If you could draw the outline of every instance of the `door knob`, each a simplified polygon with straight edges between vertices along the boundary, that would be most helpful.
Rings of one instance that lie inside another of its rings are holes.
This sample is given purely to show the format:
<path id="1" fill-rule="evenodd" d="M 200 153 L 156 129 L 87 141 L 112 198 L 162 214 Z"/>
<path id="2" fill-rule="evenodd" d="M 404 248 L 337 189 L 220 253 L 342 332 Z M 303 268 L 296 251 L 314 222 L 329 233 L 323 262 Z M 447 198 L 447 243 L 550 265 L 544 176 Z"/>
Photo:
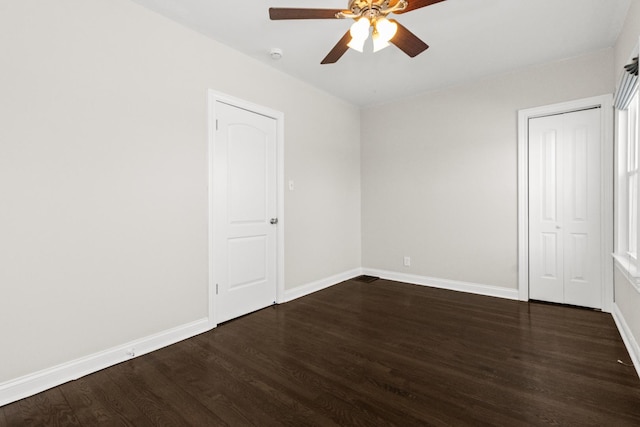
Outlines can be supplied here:
<path id="1" fill-rule="evenodd" d="M 273 218 L 270 220 L 270 224 L 274 225 L 278 223 L 278 218 Z"/>

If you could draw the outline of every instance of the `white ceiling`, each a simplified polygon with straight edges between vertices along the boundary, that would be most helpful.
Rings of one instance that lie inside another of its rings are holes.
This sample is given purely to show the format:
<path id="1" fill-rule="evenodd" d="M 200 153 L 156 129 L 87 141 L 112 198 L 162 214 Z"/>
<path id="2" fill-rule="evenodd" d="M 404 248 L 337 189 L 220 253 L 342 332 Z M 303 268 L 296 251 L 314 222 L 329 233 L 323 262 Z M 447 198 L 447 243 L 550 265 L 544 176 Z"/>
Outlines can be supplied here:
<path id="1" fill-rule="evenodd" d="M 632 0 L 449 0 L 396 16 L 398 21 L 430 45 L 429 49 L 412 59 L 394 46 L 373 54 L 369 40 L 364 53 L 349 50 L 336 64 L 320 65 L 321 61 L 352 24 L 351 20 L 315 20 L 271 21 L 268 15 L 268 7 L 287 7 L 345 9 L 349 0 L 233 0 L 229 1 L 201 0 L 133 0 L 133 1 L 200 32 L 275 68 L 359 106 L 374 105 L 491 75 L 513 71 L 530 65 L 562 59 L 613 46 L 622 27 L 626 13 Z M 275 61 L 269 57 L 270 48 L 281 48 L 284 54 L 282 59 Z"/>

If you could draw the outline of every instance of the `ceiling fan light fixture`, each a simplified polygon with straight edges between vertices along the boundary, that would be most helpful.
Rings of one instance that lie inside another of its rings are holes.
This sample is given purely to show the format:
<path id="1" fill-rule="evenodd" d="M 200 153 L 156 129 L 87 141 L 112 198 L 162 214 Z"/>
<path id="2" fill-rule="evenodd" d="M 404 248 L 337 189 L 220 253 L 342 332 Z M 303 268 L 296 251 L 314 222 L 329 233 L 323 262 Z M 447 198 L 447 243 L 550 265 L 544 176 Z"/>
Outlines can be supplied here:
<path id="1" fill-rule="evenodd" d="M 376 21 L 375 26 L 375 30 L 379 35 L 385 42 L 389 42 L 395 35 L 398 27 L 396 23 L 390 21 L 385 17 L 381 17 Z"/>
<path id="2" fill-rule="evenodd" d="M 347 45 L 348 47 L 357 51 L 361 53 L 363 53 L 364 49 L 364 45 L 367 38 L 361 39 L 352 38 L 352 39 Z"/>
<path id="3" fill-rule="evenodd" d="M 373 51 L 374 53 L 379 51 L 389 46 L 390 45 L 387 40 L 386 40 L 381 36 L 379 32 L 375 31 L 374 32 L 372 36 L 373 42 Z"/>
<path id="4" fill-rule="evenodd" d="M 362 53 L 364 48 L 364 44 L 369 35 L 369 30 L 371 23 L 367 17 L 362 17 L 352 24 L 350 29 L 350 33 L 352 40 L 348 44 L 349 47 L 357 51 Z"/>
<path id="5" fill-rule="evenodd" d="M 362 39 L 366 39 L 369 34 L 369 30 L 371 23 L 367 17 L 362 17 L 353 23 L 350 29 L 350 33 L 353 38 Z"/>

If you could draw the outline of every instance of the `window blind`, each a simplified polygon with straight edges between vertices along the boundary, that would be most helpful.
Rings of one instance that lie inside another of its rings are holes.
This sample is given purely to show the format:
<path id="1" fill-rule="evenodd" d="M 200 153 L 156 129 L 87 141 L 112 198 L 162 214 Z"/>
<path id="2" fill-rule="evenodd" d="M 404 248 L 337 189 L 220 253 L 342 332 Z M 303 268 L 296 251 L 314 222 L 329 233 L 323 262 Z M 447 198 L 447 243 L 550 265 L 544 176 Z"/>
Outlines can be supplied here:
<path id="1" fill-rule="evenodd" d="M 635 92 L 638 87 L 638 69 L 639 67 L 638 62 L 639 58 L 635 57 L 630 64 L 624 65 L 624 70 L 614 100 L 614 106 L 618 109 L 623 110 L 627 109 Z"/>

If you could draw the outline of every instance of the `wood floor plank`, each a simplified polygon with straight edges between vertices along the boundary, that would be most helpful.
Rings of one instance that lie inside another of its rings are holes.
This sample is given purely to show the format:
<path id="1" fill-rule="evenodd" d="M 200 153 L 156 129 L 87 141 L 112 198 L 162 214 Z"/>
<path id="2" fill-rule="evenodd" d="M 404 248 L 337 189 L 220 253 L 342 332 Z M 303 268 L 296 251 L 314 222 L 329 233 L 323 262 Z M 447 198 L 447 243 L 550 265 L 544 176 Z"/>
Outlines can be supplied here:
<path id="1" fill-rule="evenodd" d="M 7 420 L 9 426 L 81 426 L 73 411 L 57 387 L 45 393 L 41 393 L 30 398 L 24 399 L 4 407 Z"/>
<path id="2" fill-rule="evenodd" d="M 398 388 L 377 385 L 369 381 L 367 374 L 373 370 L 376 377 L 386 374 L 392 369 L 380 365 L 363 354 L 356 354 L 346 351 L 340 346 L 330 349 L 321 346 L 314 349 L 303 358 L 305 363 L 292 371 L 311 371 L 324 380 L 322 384 L 314 384 L 311 379 L 305 379 L 307 383 L 316 386 L 325 393 L 329 393 L 353 404 L 352 413 L 367 408 L 372 400 L 377 409 L 372 413 L 385 411 L 383 420 L 391 420 L 395 417 L 401 417 L 404 423 L 413 421 L 411 411 L 402 407 L 400 400 L 414 397 Z M 307 337 L 298 330 L 293 335 L 300 341 L 300 345 L 308 347 L 312 345 L 314 339 L 322 331 L 315 331 Z M 287 354 L 278 354 L 273 358 L 280 360 L 287 358 Z M 287 360 L 286 365 L 290 367 L 296 365 L 297 360 Z M 349 387 L 341 391 L 340 383 L 344 383 L 346 378 Z M 353 396 L 367 395 L 367 402 Z M 382 420 L 374 418 L 369 423 L 378 423 Z M 242 332 L 246 336 L 252 336 L 249 330 Z M 382 400 L 376 399 L 376 394 L 382 394 Z M 278 349 L 279 345 L 269 346 L 274 349 Z M 295 349 L 294 353 L 299 355 L 299 350 Z M 256 343 L 260 336 L 255 336 Z"/>
<path id="3" fill-rule="evenodd" d="M 158 372 L 174 384 L 177 393 L 183 394 L 188 399 L 192 400 L 194 404 L 200 405 L 213 414 L 212 420 L 220 420 L 214 425 L 252 425 L 249 420 L 240 408 L 224 394 L 225 390 L 232 391 L 234 386 L 226 387 L 228 379 L 224 374 L 217 373 L 215 366 L 208 366 L 202 362 L 202 358 L 192 350 L 193 345 L 184 345 L 188 342 L 184 342 L 177 345 L 170 346 L 145 356 Z"/>
<path id="4" fill-rule="evenodd" d="M 640 381 L 634 369 L 616 362 L 630 359 L 610 315 L 591 310 L 547 304 L 519 302 L 380 280 L 369 283 L 349 281 L 283 305 L 272 307 L 226 323 L 209 332 L 64 385 L 41 394 L 0 408 L 0 426 L 54 425 L 69 419 L 69 425 L 146 425 L 371 426 L 394 425 L 473 426 L 599 425 L 640 426 Z"/>
<path id="5" fill-rule="evenodd" d="M 8 425 L 8 423 L 5 416 L 3 407 L 0 406 L 0 427 L 7 427 Z"/>
<path id="6" fill-rule="evenodd" d="M 436 392 L 434 394 L 434 381 L 430 381 L 430 373 L 425 370 L 426 384 L 417 383 L 413 378 L 420 375 L 415 371 L 422 362 L 417 358 L 406 359 L 411 366 L 405 370 L 403 363 L 403 357 L 386 360 L 385 354 L 389 354 L 377 345 L 371 345 L 365 342 L 357 344 L 357 350 L 346 348 L 342 350 L 347 355 L 347 359 L 358 361 L 365 370 L 361 375 L 368 378 L 370 383 L 373 387 L 365 387 L 361 391 L 373 396 L 382 396 L 386 402 L 392 400 L 394 405 L 402 408 L 408 413 L 413 409 L 424 407 L 420 403 L 424 404 L 426 409 L 434 402 L 438 402 L 438 407 L 446 410 L 440 416 L 440 420 L 447 420 L 448 424 L 455 423 L 457 415 L 465 412 L 465 405 L 464 401 L 447 400 L 443 401 L 439 396 L 447 396 L 447 392 L 442 393 L 435 388 Z M 420 402 L 415 402 L 416 397 L 427 397 L 428 401 Z M 423 412 L 419 415 L 423 417 L 428 415 Z M 403 407 L 403 399 L 407 403 Z M 435 369 L 440 369 L 436 364 Z"/>
<path id="7" fill-rule="evenodd" d="M 135 367 L 136 363 L 132 361 L 114 366 L 104 372 L 121 388 L 121 393 L 127 395 L 133 405 L 140 411 L 150 420 L 152 425 L 170 425 L 179 426 L 188 424 L 179 412 L 173 410 L 164 399 L 157 394 L 157 390 L 148 386 L 144 378 L 131 372 Z"/>
<path id="8" fill-rule="evenodd" d="M 218 341 L 219 356 L 229 363 L 237 359 L 242 360 L 243 375 L 238 378 L 242 381 L 263 376 L 264 380 L 257 386 L 272 399 L 277 400 L 277 405 L 285 408 L 284 414 L 297 413 L 296 417 L 304 418 L 309 424 L 320 423 L 324 425 L 337 425 L 325 414 L 312 411 L 313 401 L 318 398 L 318 392 L 311 384 L 304 388 L 300 388 L 300 372 L 295 365 L 289 363 L 285 370 L 281 359 L 275 362 L 270 355 L 266 354 L 260 350 L 259 346 L 254 343 L 250 347 L 236 345 L 235 340 Z M 207 346 L 208 342 L 201 345 Z"/>
<path id="9" fill-rule="evenodd" d="M 228 355 L 237 354 L 242 360 L 247 369 L 251 369 L 250 374 L 256 374 L 260 371 L 268 373 L 270 383 L 284 385 L 278 391 L 280 398 L 284 397 L 290 406 L 296 402 L 304 404 L 304 413 L 308 417 L 313 416 L 315 422 L 319 422 L 323 425 L 329 425 L 323 414 L 328 411 L 333 421 L 340 420 L 344 421 L 345 414 L 361 413 L 357 416 L 351 416 L 350 425 L 370 425 L 388 418 L 373 417 L 366 413 L 366 408 L 369 403 L 357 400 L 352 402 L 353 396 L 357 396 L 357 384 L 362 382 L 351 381 L 348 388 L 341 384 L 342 377 L 333 381 L 329 379 L 333 373 L 321 371 L 317 378 L 324 378 L 321 382 L 315 381 L 313 376 L 305 375 L 304 372 L 314 368 L 308 365 L 304 366 L 298 365 L 297 360 L 291 359 L 285 354 L 275 354 L 269 349 L 278 348 L 267 343 L 264 345 L 260 343 L 259 336 L 252 335 L 251 330 L 238 331 L 244 336 L 252 338 L 252 347 L 234 348 L 232 343 L 224 343 L 220 348 L 230 352 Z M 405 421 L 410 421 L 410 416 L 402 414 Z M 328 391 L 332 397 L 340 397 L 340 399 L 328 399 Z M 307 385 L 301 390 L 300 385 L 301 380 Z M 282 369 L 282 361 L 285 361 L 287 369 Z M 302 408 L 298 408 L 299 414 L 303 413 Z M 278 363 L 270 363 L 276 359 Z"/>
<path id="10" fill-rule="evenodd" d="M 184 425 L 225 425 L 224 421 L 194 398 L 179 387 L 176 387 L 175 380 L 167 376 L 165 372 L 161 371 L 155 361 L 152 357 L 134 359 L 120 366 L 120 367 L 136 386 L 145 391 L 152 390 L 155 396 L 154 399 L 164 403 L 173 413 L 178 414 L 184 421 Z"/>
<path id="11" fill-rule="evenodd" d="M 83 378 L 92 392 L 92 397 L 108 410 L 109 424 L 135 427 L 142 426 L 140 427 L 152 426 L 153 424 L 136 405 L 132 402 L 125 384 L 120 385 L 112 381 L 107 369 L 87 376 Z"/>
<path id="12" fill-rule="evenodd" d="M 257 353 L 256 349 L 257 345 L 248 334 L 243 336 L 251 342 L 251 346 L 245 346 L 241 348 L 228 348 L 228 343 L 217 341 L 220 345 L 208 347 L 209 343 L 201 343 L 208 354 L 215 354 L 215 364 L 225 367 L 233 376 L 236 381 L 251 383 L 255 389 L 262 393 L 257 401 L 264 401 L 269 409 L 264 408 L 264 412 L 272 412 L 271 417 L 281 423 L 295 425 L 302 422 L 306 425 L 331 425 L 331 421 L 321 412 L 314 412 L 310 407 L 314 406 L 313 399 L 317 399 L 317 394 L 311 382 L 301 383 L 297 377 L 294 389 L 286 387 L 286 374 L 281 371 L 284 376 L 272 375 L 273 371 L 269 366 L 261 365 L 251 360 Z M 290 372 L 296 372 L 295 366 L 288 365 L 286 369 Z M 356 421 L 354 425 L 360 425 L 360 422 L 365 423 L 366 419 Z M 339 393 L 338 387 L 333 387 L 333 393 Z M 264 380 L 257 379 L 265 376 Z M 197 343 L 198 339 L 192 342 Z"/>
<path id="13" fill-rule="evenodd" d="M 261 391 L 249 383 L 241 381 L 237 378 L 239 367 L 227 364 L 214 353 L 204 352 L 190 339 L 182 345 L 175 348 L 175 359 L 160 360 L 159 364 L 164 371 L 169 372 L 173 371 L 172 375 L 177 385 L 190 394 L 217 415 L 224 420 L 236 418 L 241 425 L 259 424 L 261 420 L 270 420 L 274 415 L 274 408 L 267 400 Z M 231 402 L 230 406 L 226 407 L 226 402 Z"/>
<path id="14" fill-rule="evenodd" d="M 95 392 L 89 385 L 86 377 L 59 386 L 59 390 L 63 394 L 79 421 L 83 425 L 112 425 L 116 423 L 112 411 L 100 402 Z"/>

